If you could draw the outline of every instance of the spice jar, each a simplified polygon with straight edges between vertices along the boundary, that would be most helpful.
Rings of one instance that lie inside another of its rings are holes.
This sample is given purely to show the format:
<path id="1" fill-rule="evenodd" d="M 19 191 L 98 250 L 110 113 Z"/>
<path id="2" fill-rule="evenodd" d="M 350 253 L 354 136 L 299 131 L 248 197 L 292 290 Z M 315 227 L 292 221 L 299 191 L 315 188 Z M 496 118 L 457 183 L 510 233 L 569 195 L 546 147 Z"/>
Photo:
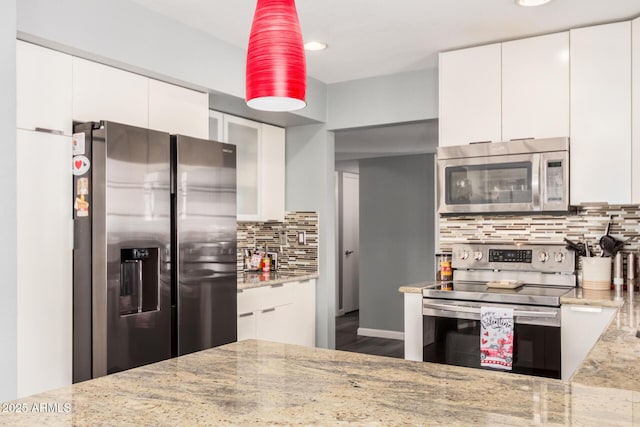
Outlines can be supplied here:
<path id="1" fill-rule="evenodd" d="M 451 258 L 450 254 L 436 254 L 437 264 L 436 280 L 441 281 L 448 281 L 452 280 Z"/>

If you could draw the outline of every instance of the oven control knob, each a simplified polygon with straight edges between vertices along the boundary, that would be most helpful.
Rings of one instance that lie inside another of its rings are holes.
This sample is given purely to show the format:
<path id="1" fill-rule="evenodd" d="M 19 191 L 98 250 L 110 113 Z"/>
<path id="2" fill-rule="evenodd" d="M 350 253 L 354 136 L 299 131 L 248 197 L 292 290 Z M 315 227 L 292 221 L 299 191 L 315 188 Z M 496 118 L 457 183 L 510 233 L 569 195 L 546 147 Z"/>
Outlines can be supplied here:
<path id="1" fill-rule="evenodd" d="M 467 260 L 469 257 L 469 253 L 467 251 L 463 251 L 460 255 L 460 259 L 463 260 Z"/>
<path id="2" fill-rule="evenodd" d="M 559 263 L 563 262 L 564 260 L 564 254 L 561 252 L 557 252 L 554 257 L 555 261 Z"/>
<path id="3" fill-rule="evenodd" d="M 474 258 L 476 261 L 480 261 L 483 257 L 483 253 L 480 251 L 476 251 L 474 254 Z"/>
<path id="4" fill-rule="evenodd" d="M 549 258 L 548 253 L 543 251 L 538 254 L 538 260 L 543 263 L 547 261 Z"/>

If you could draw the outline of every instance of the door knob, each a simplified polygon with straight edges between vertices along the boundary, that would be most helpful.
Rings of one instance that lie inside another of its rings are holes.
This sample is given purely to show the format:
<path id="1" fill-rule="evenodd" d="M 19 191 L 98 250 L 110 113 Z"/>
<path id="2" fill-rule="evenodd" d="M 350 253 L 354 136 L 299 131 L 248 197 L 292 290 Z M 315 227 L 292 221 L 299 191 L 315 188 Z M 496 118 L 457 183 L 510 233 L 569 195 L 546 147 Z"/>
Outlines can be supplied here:
<path id="1" fill-rule="evenodd" d="M 348 256 L 353 253 L 355 252 L 351 250 L 346 250 L 345 253 L 346 256 Z"/>

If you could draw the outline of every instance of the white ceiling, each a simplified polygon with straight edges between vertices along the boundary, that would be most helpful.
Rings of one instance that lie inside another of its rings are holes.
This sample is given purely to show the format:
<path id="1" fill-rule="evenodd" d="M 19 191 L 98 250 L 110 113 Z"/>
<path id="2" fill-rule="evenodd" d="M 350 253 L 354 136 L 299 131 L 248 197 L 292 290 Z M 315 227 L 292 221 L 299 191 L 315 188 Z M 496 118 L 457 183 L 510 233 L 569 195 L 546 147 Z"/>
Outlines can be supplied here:
<path id="1" fill-rule="evenodd" d="M 578 27 L 628 19 L 640 16 L 640 0 L 555 0 L 541 7 L 527 8 L 516 6 L 513 0 L 298 0 L 296 4 L 303 34 L 305 40 L 320 40 L 329 44 L 329 48 L 321 52 L 307 52 L 307 71 L 309 75 L 327 84 L 428 68 L 437 66 L 437 52 L 446 50 L 555 32 Z M 256 0 L 133 0 L 141 5 L 201 30 L 242 49 L 246 49 Z M 437 141 L 437 120 L 425 122 L 340 131 L 335 134 L 336 160 L 435 152 Z"/>
<path id="2" fill-rule="evenodd" d="M 553 32 L 576 27 L 632 18 L 640 15 L 640 0 L 555 0 L 541 7 L 527 8 L 516 6 L 513 0 L 296 0 L 304 40 L 318 39 L 329 43 L 329 48 L 324 52 L 307 52 L 308 75 L 326 83 L 332 83 L 433 67 L 437 65 L 437 52 L 456 48 Z M 256 0 L 132 0 L 144 6 L 206 32 L 235 46 L 246 49 Z"/>

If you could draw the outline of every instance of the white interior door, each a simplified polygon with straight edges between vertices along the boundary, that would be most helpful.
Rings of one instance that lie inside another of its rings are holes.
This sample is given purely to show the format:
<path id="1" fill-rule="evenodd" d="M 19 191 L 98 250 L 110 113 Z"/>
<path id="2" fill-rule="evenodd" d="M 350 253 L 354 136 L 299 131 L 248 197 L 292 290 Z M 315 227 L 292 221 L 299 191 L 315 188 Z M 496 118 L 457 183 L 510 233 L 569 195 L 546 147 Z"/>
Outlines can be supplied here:
<path id="1" fill-rule="evenodd" d="M 342 281 L 343 285 L 342 290 L 343 301 L 342 310 L 345 313 L 359 309 L 359 272 L 358 268 L 359 244 L 359 175 L 343 172 L 342 211 Z"/>

